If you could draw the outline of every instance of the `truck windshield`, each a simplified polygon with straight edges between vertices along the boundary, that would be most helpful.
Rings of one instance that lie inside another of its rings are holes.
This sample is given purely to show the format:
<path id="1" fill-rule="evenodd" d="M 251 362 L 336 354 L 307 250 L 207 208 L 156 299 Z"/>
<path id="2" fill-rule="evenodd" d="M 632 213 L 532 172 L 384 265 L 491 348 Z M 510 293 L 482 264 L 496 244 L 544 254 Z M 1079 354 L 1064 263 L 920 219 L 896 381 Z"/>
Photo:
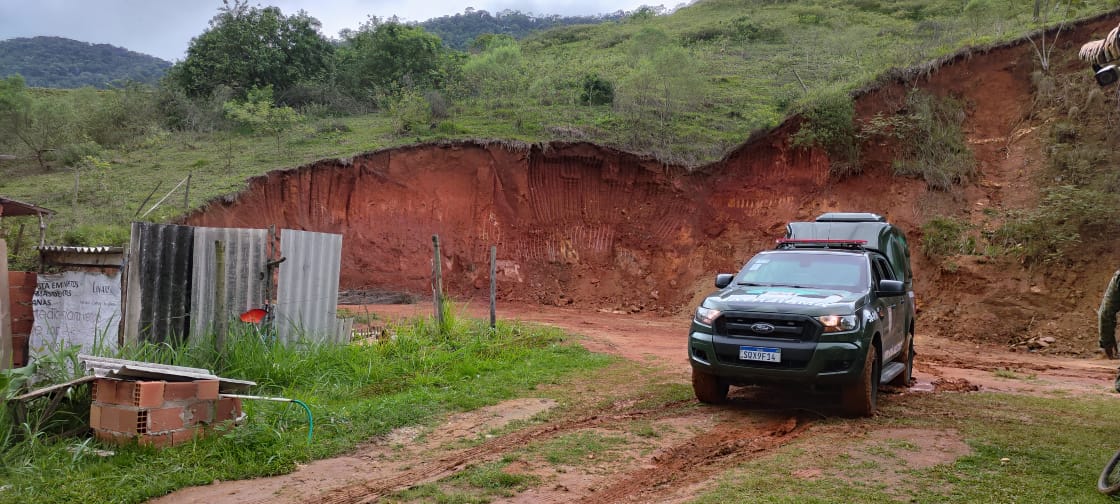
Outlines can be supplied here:
<path id="1" fill-rule="evenodd" d="M 830 289 L 850 291 L 863 291 L 869 286 L 867 263 L 863 256 L 852 254 L 805 252 L 776 252 L 757 255 L 747 263 L 737 276 L 736 282 L 743 285 L 775 286 Z"/>

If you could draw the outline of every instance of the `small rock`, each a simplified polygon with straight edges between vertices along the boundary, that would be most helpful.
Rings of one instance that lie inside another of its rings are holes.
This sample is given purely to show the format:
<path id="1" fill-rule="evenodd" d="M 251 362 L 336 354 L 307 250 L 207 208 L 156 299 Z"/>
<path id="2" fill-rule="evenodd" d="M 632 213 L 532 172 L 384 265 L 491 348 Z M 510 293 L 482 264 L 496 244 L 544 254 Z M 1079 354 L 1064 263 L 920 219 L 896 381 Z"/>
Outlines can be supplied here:
<path id="1" fill-rule="evenodd" d="M 1043 288 L 1036 286 L 1031 286 L 1030 288 L 1030 292 L 1037 294 L 1039 294 L 1043 292 Z"/>
<path id="2" fill-rule="evenodd" d="M 1040 348 L 1046 348 L 1050 346 L 1050 343 L 1044 340 L 1040 340 L 1036 342 Z"/>
<path id="3" fill-rule="evenodd" d="M 1009 463 L 1011 459 L 1007 457 L 1004 457 L 1000 459 L 1000 463 L 1001 465 L 1005 465 Z"/>
<path id="4" fill-rule="evenodd" d="M 650 293 L 650 298 L 656 300 L 660 299 L 659 298 L 659 291 L 655 290 Z"/>
<path id="5" fill-rule="evenodd" d="M 1048 344 L 1052 344 L 1056 342 L 1056 338 L 1049 336 L 1040 339 L 1040 341 L 1044 342 Z"/>

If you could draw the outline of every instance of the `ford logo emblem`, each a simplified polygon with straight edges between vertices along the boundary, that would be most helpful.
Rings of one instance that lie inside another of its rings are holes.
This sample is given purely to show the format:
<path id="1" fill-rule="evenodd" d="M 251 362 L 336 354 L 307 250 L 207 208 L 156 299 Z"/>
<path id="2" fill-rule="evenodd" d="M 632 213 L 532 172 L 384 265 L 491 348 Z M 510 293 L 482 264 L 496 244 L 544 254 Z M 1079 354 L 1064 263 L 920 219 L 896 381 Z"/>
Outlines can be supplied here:
<path id="1" fill-rule="evenodd" d="M 771 333 L 775 330 L 774 326 L 768 323 L 755 323 L 750 326 L 750 329 L 754 332 L 760 334 L 767 334 Z"/>

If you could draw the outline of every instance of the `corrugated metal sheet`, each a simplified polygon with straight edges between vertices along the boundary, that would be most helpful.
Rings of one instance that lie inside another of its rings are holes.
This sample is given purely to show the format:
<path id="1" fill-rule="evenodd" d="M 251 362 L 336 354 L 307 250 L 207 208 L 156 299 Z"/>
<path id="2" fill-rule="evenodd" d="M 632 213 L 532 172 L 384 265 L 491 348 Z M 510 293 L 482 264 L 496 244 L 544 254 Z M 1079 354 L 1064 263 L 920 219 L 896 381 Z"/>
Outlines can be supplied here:
<path id="1" fill-rule="evenodd" d="M 191 312 L 191 336 L 192 341 L 210 332 L 217 317 L 224 316 L 227 320 L 236 319 L 238 315 L 250 309 L 262 307 L 264 301 L 267 231 L 263 229 L 246 229 L 197 227 L 194 232 L 194 254 L 192 280 Z M 217 241 L 223 242 L 225 277 L 223 293 L 216 292 L 217 266 L 215 250 Z M 215 313 L 220 295 L 225 297 L 226 314 Z"/>
<path id="2" fill-rule="evenodd" d="M 115 254 L 124 252 L 124 247 L 104 246 L 91 247 L 81 246 L 70 246 L 49 245 L 36 248 L 42 251 L 47 252 L 78 253 L 85 254 Z"/>
<path id="3" fill-rule="evenodd" d="M 127 272 L 124 338 L 126 342 L 144 341 L 180 343 L 188 333 L 190 323 L 191 281 L 193 261 L 194 229 L 188 226 L 167 225 L 139 222 L 134 222 L 131 227 L 130 250 Z"/>
<path id="4" fill-rule="evenodd" d="M 289 342 L 304 338 L 317 341 L 346 341 L 349 335 L 340 332 L 336 309 L 341 260 L 342 235 L 284 229 L 281 233 L 281 255 L 286 260 L 280 265 L 276 308 L 274 312 L 277 332 L 280 341 Z"/>

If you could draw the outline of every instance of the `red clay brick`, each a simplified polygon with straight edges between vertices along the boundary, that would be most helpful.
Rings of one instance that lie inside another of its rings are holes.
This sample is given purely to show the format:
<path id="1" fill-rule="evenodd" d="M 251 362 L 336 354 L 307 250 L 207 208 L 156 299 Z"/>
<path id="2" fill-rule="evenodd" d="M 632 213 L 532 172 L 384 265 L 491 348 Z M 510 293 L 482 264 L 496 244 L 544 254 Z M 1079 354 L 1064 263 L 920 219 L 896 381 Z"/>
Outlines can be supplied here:
<path id="1" fill-rule="evenodd" d="M 96 431 L 102 427 L 101 422 L 101 417 L 102 407 L 96 404 L 92 404 L 90 411 L 90 427 Z"/>
<path id="2" fill-rule="evenodd" d="M 145 446 L 150 446 L 160 448 L 171 446 L 173 439 L 171 433 L 162 433 L 158 434 L 144 434 L 137 437 L 138 444 Z"/>
<path id="3" fill-rule="evenodd" d="M 185 407 L 184 421 L 185 425 L 191 426 L 196 425 L 205 425 L 210 424 L 213 420 L 214 401 L 193 401 Z"/>
<path id="4" fill-rule="evenodd" d="M 102 429 L 94 431 L 94 434 L 97 439 L 105 442 L 116 444 L 124 444 L 130 441 L 134 437 L 129 435 L 114 432 Z"/>
<path id="5" fill-rule="evenodd" d="M 147 428 L 146 432 L 151 433 L 158 433 L 182 429 L 184 426 L 183 415 L 184 407 L 172 407 L 170 408 L 162 408 L 149 410 Z"/>
<path id="6" fill-rule="evenodd" d="M 9 286 L 14 289 L 24 287 L 33 286 L 37 286 L 37 274 L 33 272 L 8 271 L 8 276 Z"/>
<path id="7" fill-rule="evenodd" d="M 140 382 L 128 381 L 120 381 L 116 392 L 117 404 L 125 404 L 133 406 L 146 408 L 151 407 L 157 407 L 163 404 L 163 392 L 164 382 L 160 381 L 144 381 Z"/>
<path id="8" fill-rule="evenodd" d="M 240 416 L 242 409 L 241 398 L 234 398 L 224 397 L 219 399 L 215 407 L 215 412 L 214 419 L 215 423 L 235 419 Z"/>
<path id="9" fill-rule="evenodd" d="M 146 412 L 128 406 L 116 405 L 106 405 L 102 407 L 100 414 L 100 421 L 101 429 L 126 434 L 133 434 L 138 432 L 138 428 L 142 423 L 146 425 L 147 421 L 146 416 Z"/>
<path id="10" fill-rule="evenodd" d="M 170 433 L 172 437 L 172 444 L 177 445 L 204 437 L 206 431 L 201 428 L 187 428 L 182 430 L 173 431 Z"/>
<path id="11" fill-rule="evenodd" d="M 201 400 L 214 400 L 218 399 L 219 381 L 217 380 L 198 380 L 194 382 L 197 384 L 198 390 L 197 398 Z"/>
<path id="12" fill-rule="evenodd" d="M 118 384 L 118 380 L 107 378 L 99 378 L 93 383 L 92 397 L 93 401 L 108 404 L 116 404 L 116 391 Z"/>
<path id="13" fill-rule="evenodd" d="M 179 401 L 195 399 L 198 388 L 195 382 L 165 382 L 164 387 L 163 398 L 165 402 L 172 401 Z"/>
<path id="14" fill-rule="evenodd" d="M 27 320 L 33 318 L 33 309 L 29 306 L 22 303 L 12 302 L 10 307 L 12 320 Z"/>
<path id="15" fill-rule="evenodd" d="M 29 319 L 13 320 L 11 323 L 13 337 L 20 336 L 26 342 L 29 335 L 33 327 L 33 319 L 27 318 Z"/>

